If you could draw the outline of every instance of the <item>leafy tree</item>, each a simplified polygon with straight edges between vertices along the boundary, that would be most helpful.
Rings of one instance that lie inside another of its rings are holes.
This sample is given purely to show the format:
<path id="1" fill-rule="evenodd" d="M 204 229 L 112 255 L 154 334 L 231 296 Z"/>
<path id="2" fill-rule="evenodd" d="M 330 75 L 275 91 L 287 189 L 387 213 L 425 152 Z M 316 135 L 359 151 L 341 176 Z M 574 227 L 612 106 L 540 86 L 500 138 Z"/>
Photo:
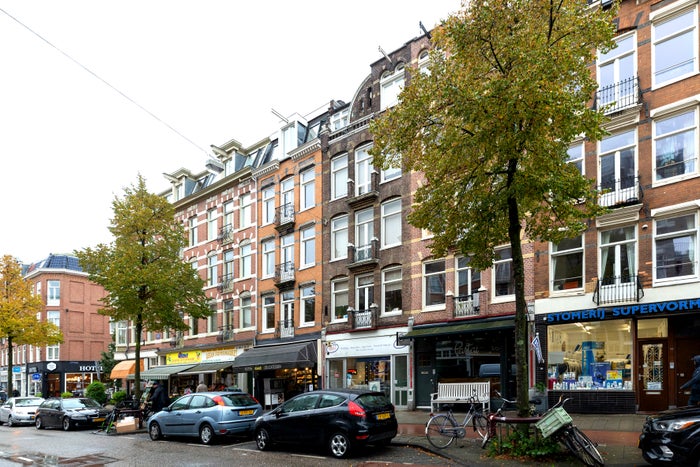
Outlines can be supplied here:
<path id="1" fill-rule="evenodd" d="M 41 311 L 44 305 L 41 297 L 32 293 L 31 284 L 22 277 L 21 266 L 13 257 L 6 255 L 0 259 L 0 338 L 7 338 L 8 366 L 8 379 L 7 394 L 12 395 L 13 345 L 21 345 L 25 344 L 39 346 L 53 345 L 63 342 L 63 337 L 60 329 L 55 324 L 37 319 L 37 313 Z"/>
<path id="2" fill-rule="evenodd" d="M 113 201 L 114 216 L 109 229 L 115 239 L 110 245 L 102 244 L 75 253 L 90 280 L 103 286 L 107 293 L 100 313 L 107 315 L 114 321 L 132 321 L 135 332 L 135 361 L 140 362 L 141 337 L 144 329 L 156 331 L 169 329 L 184 330 L 188 328 L 183 319 L 184 313 L 195 319 L 211 315 L 203 289 L 203 281 L 190 265 L 182 260 L 180 252 L 185 246 L 186 237 L 183 226 L 175 221 L 173 207 L 165 198 L 148 192 L 143 178 L 139 175 L 137 184 L 125 189 L 124 197 Z M 138 401 L 141 392 L 140 365 L 135 365 L 135 394 Z"/>
<path id="3" fill-rule="evenodd" d="M 595 141 L 603 136 L 603 113 L 588 106 L 597 85 L 588 67 L 595 61 L 596 49 L 607 50 L 613 45 L 615 7 L 607 11 L 589 7 L 587 0 L 497 0 L 486 2 L 466 2 L 464 9 L 448 18 L 432 33 L 433 47 L 428 74 L 415 71 L 401 95 L 400 103 L 373 123 L 375 164 L 384 168 L 403 164 L 404 169 L 422 172 L 425 180 L 415 194 L 415 203 L 408 217 L 410 224 L 433 232 L 432 252 L 440 256 L 454 248 L 471 256 L 472 266 L 482 269 L 492 266 L 497 245 L 510 244 L 516 296 L 515 352 L 518 375 L 517 396 L 519 413 L 526 414 L 528 407 L 526 298 L 524 288 L 524 267 L 521 245 L 524 237 L 555 242 L 581 234 L 586 228 L 585 220 L 602 212 L 593 183 L 581 175 L 575 166 L 567 163 L 567 148 L 579 134 Z"/>
<path id="4" fill-rule="evenodd" d="M 101 358 L 100 363 L 102 370 L 101 381 L 109 381 L 109 376 L 112 370 L 116 365 L 118 361 L 114 358 L 114 354 L 116 347 L 114 340 L 115 336 L 112 334 L 112 341 L 108 346 L 107 351 L 101 351 Z M 117 384 L 118 382 L 121 380 L 117 380 Z"/>

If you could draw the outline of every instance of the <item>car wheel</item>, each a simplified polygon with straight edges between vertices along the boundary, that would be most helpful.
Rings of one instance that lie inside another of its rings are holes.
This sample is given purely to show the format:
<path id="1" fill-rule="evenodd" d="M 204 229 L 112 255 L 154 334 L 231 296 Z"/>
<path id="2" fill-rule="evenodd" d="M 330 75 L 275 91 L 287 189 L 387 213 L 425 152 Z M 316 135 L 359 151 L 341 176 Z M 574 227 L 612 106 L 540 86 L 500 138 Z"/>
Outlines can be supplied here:
<path id="1" fill-rule="evenodd" d="M 265 428 L 261 428 L 256 432 L 255 439 L 257 447 L 260 451 L 264 451 L 269 449 L 271 445 L 269 434 Z"/>
<path id="2" fill-rule="evenodd" d="M 35 422 L 35 427 L 38 429 L 44 429 L 43 421 L 42 421 L 41 417 L 36 417 Z"/>
<path id="3" fill-rule="evenodd" d="M 151 422 L 149 426 L 149 435 L 151 439 L 151 440 L 156 441 L 161 439 L 162 435 L 161 430 L 157 422 Z"/>
<path id="4" fill-rule="evenodd" d="M 212 444 L 215 438 L 215 433 L 211 426 L 207 424 L 203 424 L 199 432 L 199 437 L 202 444 L 207 445 Z"/>
<path id="5" fill-rule="evenodd" d="M 62 421 L 62 427 L 64 431 L 70 431 L 72 427 L 71 425 L 71 421 L 69 417 L 64 417 Z"/>
<path id="6" fill-rule="evenodd" d="M 337 432 L 330 437 L 328 446 L 331 454 L 336 458 L 343 458 L 348 456 L 350 452 L 351 447 L 350 440 L 345 434 L 341 432 Z"/>
<path id="7" fill-rule="evenodd" d="M 7 425 L 8 427 L 12 427 L 13 425 L 12 417 L 10 416 L 8 416 Z"/>

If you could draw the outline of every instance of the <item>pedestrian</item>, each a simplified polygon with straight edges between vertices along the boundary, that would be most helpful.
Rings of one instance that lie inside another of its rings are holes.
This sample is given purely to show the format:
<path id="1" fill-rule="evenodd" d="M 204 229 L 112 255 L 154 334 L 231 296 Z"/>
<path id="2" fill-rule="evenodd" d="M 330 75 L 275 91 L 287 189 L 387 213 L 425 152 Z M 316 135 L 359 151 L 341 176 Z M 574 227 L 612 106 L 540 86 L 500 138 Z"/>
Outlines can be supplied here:
<path id="1" fill-rule="evenodd" d="M 152 413 L 156 413 L 162 410 L 165 406 L 169 405 L 169 398 L 166 391 L 168 391 L 157 381 L 153 383 L 152 390 L 153 391 L 148 399 L 151 404 L 151 409 Z"/>
<path id="2" fill-rule="evenodd" d="M 689 406 L 696 405 L 700 404 L 700 355 L 695 355 L 692 359 L 695 365 L 695 369 L 690 379 L 680 387 L 680 389 L 691 388 L 691 394 L 688 403 Z"/>
<path id="3" fill-rule="evenodd" d="M 197 387 L 196 390 L 196 392 L 204 392 L 208 391 L 208 388 L 204 381 L 201 381 Z"/>

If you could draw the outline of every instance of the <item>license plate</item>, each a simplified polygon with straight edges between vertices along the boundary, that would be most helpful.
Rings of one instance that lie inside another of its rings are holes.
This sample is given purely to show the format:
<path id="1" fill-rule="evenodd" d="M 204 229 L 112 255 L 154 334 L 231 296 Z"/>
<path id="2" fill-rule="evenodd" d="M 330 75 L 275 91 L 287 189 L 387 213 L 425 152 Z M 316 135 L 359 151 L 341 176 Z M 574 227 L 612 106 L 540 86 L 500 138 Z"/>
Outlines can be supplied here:
<path id="1" fill-rule="evenodd" d="M 106 419 L 103 417 L 101 418 L 96 418 L 92 420 L 95 422 L 102 422 Z"/>
<path id="2" fill-rule="evenodd" d="M 254 414 L 254 410 L 241 410 L 240 412 L 239 410 L 239 415 L 243 416 L 244 415 L 252 415 Z"/>
<path id="3" fill-rule="evenodd" d="M 376 415 L 377 420 L 385 420 L 390 418 L 390 413 L 380 413 Z"/>

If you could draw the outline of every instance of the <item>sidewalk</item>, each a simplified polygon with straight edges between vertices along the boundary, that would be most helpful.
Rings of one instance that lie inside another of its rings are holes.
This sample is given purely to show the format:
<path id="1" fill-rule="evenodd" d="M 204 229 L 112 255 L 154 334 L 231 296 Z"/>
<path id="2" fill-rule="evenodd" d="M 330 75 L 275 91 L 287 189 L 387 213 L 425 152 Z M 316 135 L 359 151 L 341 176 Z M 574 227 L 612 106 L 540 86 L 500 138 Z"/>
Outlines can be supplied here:
<path id="1" fill-rule="evenodd" d="M 638 414 L 571 414 L 574 424 L 598 445 L 598 449 L 604 458 L 606 466 L 647 466 L 636 444 L 646 415 Z M 456 439 L 452 445 L 444 449 L 436 449 L 426 439 L 424 429 L 430 417 L 428 410 L 401 411 L 397 409 L 396 414 L 399 425 L 399 432 L 392 444 L 405 444 L 419 447 L 449 459 L 452 465 L 477 466 L 504 466 L 527 465 L 524 461 L 486 457 L 486 451 L 481 449 L 479 440 L 473 438 Z M 465 414 L 455 413 L 456 419 L 461 422 Z M 559 466 L 571 464 L 552 464 Z M 533 462 L 531 465 L 540 465 Z"/>

